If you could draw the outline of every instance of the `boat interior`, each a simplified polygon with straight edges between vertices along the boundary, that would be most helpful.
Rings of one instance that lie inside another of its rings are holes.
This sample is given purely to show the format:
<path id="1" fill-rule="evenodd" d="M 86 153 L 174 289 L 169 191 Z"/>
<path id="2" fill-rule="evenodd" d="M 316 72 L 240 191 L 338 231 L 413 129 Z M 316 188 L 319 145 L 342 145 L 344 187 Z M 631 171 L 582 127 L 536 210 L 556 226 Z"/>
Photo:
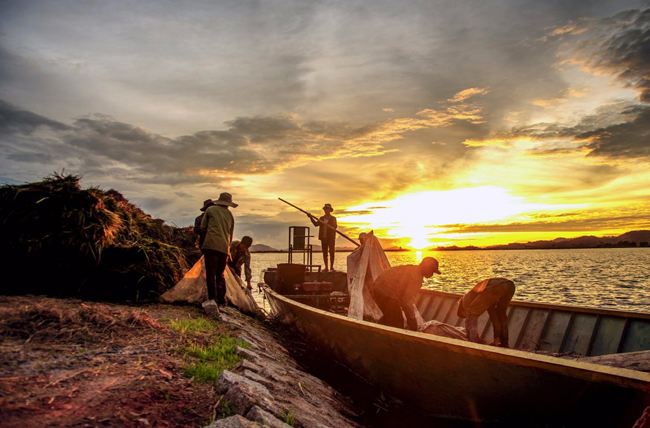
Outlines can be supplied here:
<path id="1" fill-rule="evenodd" d="M 641 313 L 562 305 L 512 301 L 508 313 L 510 348 L 558 356 L 592 356 L 650 350 L 650 315 Z M 284 263 L 264 271 L 264 282 L 277 292 L 307 305 L 346 316 L 349 303 L 346 272 L 324 272 L 312 265 L 293 263 Z M 464 320 L 457 317 L 456 310 L 460 295 L 433 290 L 421 289 L 416 304 L 425 322 L 433 320 L 455 326 L 464 326 Z M 492 339 L 492 330 L 488 315 L 484 313 L 479 319 L 479 329 L 482 340 L 489 343 Z"/>

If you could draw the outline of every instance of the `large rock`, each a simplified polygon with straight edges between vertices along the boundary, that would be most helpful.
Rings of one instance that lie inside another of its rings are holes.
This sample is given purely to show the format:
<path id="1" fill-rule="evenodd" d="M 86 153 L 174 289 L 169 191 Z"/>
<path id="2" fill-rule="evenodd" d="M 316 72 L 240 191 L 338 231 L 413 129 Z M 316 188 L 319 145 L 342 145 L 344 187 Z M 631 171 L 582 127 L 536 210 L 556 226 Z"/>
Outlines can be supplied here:
<path id="1" fill-rule="evenodd" d="M 259 428 L 263 426 L 263 425 L 245 418 L 239 415 L 236 415 L 217 420 L 211 424 L 204 427 L 205 428 Z"/>
<path id="2" fill-rule="evenodd" d="M 224 370 L 221 375 L 217 382 L 216 389 L 217 393 L 221 394 L 225 394 L 233 385 L 242 384 L 246 385 L 253 390 L 257 390 L 264 394 L 268 395 L 269 393 L 268 389 L 262 385 L 243 376 L 239 374 L 233 372 L 229 370 Z"/>
<path id="3" fill-rule="evenodd" d="M 290 426 L 277 418 L 272 414 L 257 406 L 253 406 L 246 415 L 247 418 L 260 424 L 265 427 L 276 428 L 290 428 Z"/>
<path id="4" fill-rule="evenodd" d="M 241 358 L 249 360 L 254 361 L 259 358 L 258 354 L 255 352 L 251 350 L 237 346 L 236 348 L 236 352 Z"/>
<path id="5" fill-rule="evenodd" d="M 217 392 L 223 395 L 222 401 L 227 402 L 231 410 L 237 414 L 242 415 L 246 414 L 253 406 L 257 405 L 270 411 L 276 414 L 282 414 L 284 409 L 276 403 L 269 391 L 265 386 L 257 382 L 235 373 L 225 370 L 222 374 L 217 384 Z"/>
<path id="6" fill-rule="evenodd" d="M 217 392 L 222 395 L 222 405 L 226 404 L 231 411 L 266 426 L 287 428 L 287 423 L 296 428 L 311 427 L 334 427 L 338 428 L 359 426 L 353 421 L 358 416 L 350 406 L 349 402 L 323 381 L 305 372 L 271 331 L 263 324 L 256 320 L 242 316 L 229 308 L 224 308 L 229 316 L 227 323 L 238 330 L 237 337 L 248 341 L 248 345 L 235 350 L 242 359 L 236 368 L 224 371 L 216 386 Z"/>

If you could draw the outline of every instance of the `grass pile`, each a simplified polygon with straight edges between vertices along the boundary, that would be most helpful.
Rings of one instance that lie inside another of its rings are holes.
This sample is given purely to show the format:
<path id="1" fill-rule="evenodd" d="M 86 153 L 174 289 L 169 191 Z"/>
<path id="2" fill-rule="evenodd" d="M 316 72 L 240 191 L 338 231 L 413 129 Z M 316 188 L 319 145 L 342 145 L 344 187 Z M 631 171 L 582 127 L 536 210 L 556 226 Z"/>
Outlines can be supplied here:
<path id="1" fill-rule="evenodd" d="M 131 203 L 115 190 L 103 191 L 97 188 L 81 189 L 78 176 L 56 174 L 39 182 L 20 185 L 7 185 L 0 187 L 0 236 L 4 237 L 0 250 L 0 265 L 7 278 L 3 283 L 2 292 L 14 294 L 34 293 L 55 296 L 73 296 L 91 299 L 140 302 L 154 300 L 179 280 L 187 269 L 198 257 L 191 232 L 166 225 L 161 220 L 153 218 Z"/>

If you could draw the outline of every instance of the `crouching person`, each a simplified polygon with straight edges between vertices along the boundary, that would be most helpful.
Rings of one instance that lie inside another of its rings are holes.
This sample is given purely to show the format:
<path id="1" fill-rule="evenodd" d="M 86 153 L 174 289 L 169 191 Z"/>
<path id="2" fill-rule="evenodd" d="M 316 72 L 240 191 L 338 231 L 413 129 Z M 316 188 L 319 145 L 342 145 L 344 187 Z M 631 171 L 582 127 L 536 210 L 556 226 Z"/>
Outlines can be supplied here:
<path id="1" fill-rule="evenodd" d="M 227 263 L 240 278 L 242 274 L 242 266 L 244 269 L 245 278 L 248 290 L 252 289 L 251 283 L 252 277 L 250 248 L 254 240 L 249 236 L 245 236 L 239 241 L 232 241 L 230 248 L 230 256 Z"/>
<path id="2" fill-rule="evenodd" d="M 508 327 L 507 308 L 515 292 L 515 286 L 512 281 L 504 278 L 492 278 L 481 281 L 477 284 L 459 300 L 457 315 L 461 318 L 466 318 L 466 327 L 469 341 L 480 343 L 481 341 L 478 331 L 477 322 L 479 316 L 487 310 L 493 327 L 494 342 L 492 344 L 496 346 L 507 347 L 509 343 L 508 332 Z"/>
<path id="3" fill-rule="evenodd" d="M 406 318 L 408 329 L 417 331 L 418 327 L 415 311 L 417 310 L 415 304 L 418 293 L 423 283 L 423 279 L 431 277 L 434 273 L 440 274 L 437 260 L 431 257 L 425 257 L 419 265 L 405 265 L 392 267 L 382 272 L 370 287 L 371 294 L 383 314 L 379 322 L 386 325 L 400 328 L 404 328 L 404 317 Z"/>

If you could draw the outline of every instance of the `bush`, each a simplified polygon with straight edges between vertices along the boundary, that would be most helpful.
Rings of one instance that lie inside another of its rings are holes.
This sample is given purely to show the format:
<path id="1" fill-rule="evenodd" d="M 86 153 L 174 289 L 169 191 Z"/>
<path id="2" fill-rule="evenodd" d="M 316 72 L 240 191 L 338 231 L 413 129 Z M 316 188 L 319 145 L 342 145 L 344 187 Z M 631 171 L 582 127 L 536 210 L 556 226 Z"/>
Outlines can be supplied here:
<path id="1" fill-rule="evenodd" d="M 131 203 L 115 190 L 104 191 L 94 188 L 81 190 L 78 176 L 55 175 L 39 182 L 22 185 L 9 185 L 0 187 L 0 235 L 3 239 L 0 248 L 0 265 L 8 280 L 3 281 L 2 292 L 16 294 L 31 293 L 119 301 L 143 301 L 154 300 L 179 280 L 187 269 L 198 257 L 193 247 L 191 234 L 184 230 L 165 225 L 162 220 L 154 219 Z"/>

